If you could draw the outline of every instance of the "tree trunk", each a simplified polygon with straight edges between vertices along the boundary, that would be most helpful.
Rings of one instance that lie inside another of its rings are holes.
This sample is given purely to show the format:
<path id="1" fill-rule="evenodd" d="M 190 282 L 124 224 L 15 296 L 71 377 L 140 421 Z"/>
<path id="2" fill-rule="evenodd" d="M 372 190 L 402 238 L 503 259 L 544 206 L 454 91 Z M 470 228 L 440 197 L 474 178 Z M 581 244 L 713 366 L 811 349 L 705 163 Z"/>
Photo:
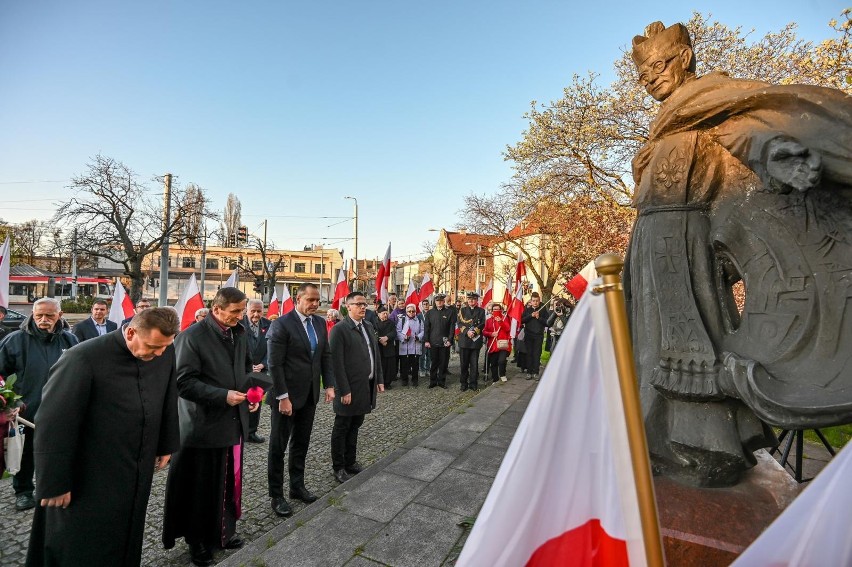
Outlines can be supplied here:
<path id="1" fill-rule="evenodd" d="M 144 286 L 145 278 L 142 268 L 143 258 L 129 262 L 129 269 L 124 273 L 131 279 L 130 298 L 134 305 L 142 296 L 142 291 Z"/>

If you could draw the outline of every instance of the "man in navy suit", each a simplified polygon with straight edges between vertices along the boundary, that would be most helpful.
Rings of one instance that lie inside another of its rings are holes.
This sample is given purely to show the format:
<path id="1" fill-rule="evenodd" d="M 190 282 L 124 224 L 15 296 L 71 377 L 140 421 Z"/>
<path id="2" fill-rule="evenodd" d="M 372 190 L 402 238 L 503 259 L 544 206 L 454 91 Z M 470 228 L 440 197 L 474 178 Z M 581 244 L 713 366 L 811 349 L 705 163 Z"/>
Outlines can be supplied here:
<path id="1" fill-rule="evenodd" d="M 105 300 L 100 299 L 96 299 L 92 306 L 91 313 L 91 317 L 74 325 L 72 332 L 77 337 L 80 342 L 101 336 L 117 329 L 117 324 L 107 319 L 108 306 Z"/>
<path id="2" fill-rule="evenodd" d="M 330 402 L 334 396 L 332 366 L 325 320 L 315 314 L 320 302 L 319 290 L 315 284 L 303 283 L 297 290 L 295 309 L 273 322 L 267 335 L 268 361 L 274 385 L 267 395 L 268 403 L 273 406 L 268 457 L 268 481 L 272 507 L 277 515 L 286 517 L 293 513 L 283 494 L 283 458 L 289 441 L 289 462 L 290 496 L 309 504 L 318 498 L 305 488 L 304 477 L 305 461 L 321 389 L 320 376 L 326 381 L 325 402 Z"/>
<path id="3" fill-rule="evenodd" d="M 259 299 L 250 299 L 247 303 L 247 313 L 241 323 L 245 328 L 248 341 L 248 351 L 252 361 L 252 371 L 259 373 L 268 373 L 267 333 L 271 324 L 270 320 L 262 316 L 263 308 L 263 301 Z M 261 411 L 249 413 L 249 432 L 248 441 L 252 443 L 262 443 L 266 441 L 264 437 L 257 434 Z"/>

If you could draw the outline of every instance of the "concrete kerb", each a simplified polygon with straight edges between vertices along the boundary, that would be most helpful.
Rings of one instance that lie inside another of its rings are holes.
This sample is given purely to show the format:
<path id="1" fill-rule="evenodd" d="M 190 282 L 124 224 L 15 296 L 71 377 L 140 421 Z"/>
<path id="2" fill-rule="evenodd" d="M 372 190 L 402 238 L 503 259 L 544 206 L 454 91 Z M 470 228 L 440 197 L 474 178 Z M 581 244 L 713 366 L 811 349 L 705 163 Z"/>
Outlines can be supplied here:
<path id="1" fill-rule="evenodd" d="M 274 547 L 300 527 L 312 520 L 354 490 L 378 475 L 384 473 L 386 468 L 413 449 L 420 447 L 431 436 L 455 420 L 464 416 L 466 412 L 460 413 L 455 412 L 449 414 L 344 484 L 340 485 L 329 493 L 271 530 L 263 536 L 248 544 L 241 550 L 225 558 L 216 564 L 225 567 L 247 567 L 257 563 L 266 565 L 261 556 Z M 488 387 L 472 399 L 473 409 L 479 407 L 480 402 L 488 400 L 495 396 L 514 397 L 517 402 L 529 388 L 531 383 L 522 384 L 518 395 L 503 391 L 505 387 L 502 382 Z M 513 407 L 514 402 L 507 404 L 502 400 L 490 407 L 494 413 L 492 419 L 492 424 Z M 486 402 L 485 406 L 492 405 Z M 479 435 L 483 432 L 475 432 Z"/>

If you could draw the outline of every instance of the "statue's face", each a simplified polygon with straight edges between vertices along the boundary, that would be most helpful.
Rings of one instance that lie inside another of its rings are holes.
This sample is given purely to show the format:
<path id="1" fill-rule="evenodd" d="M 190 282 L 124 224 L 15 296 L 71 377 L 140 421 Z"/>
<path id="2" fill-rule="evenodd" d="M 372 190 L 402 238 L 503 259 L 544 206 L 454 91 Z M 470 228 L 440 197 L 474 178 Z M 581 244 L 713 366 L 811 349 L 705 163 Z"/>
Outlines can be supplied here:
<path id="1" fill-rule="evenodd" d="M 673 48 L 670 45 L 668 49 L 655 50 L 645 62 L 636 67 L 639 74 L 639 82 L 653 98 L 659 101 L 664 101 L 683 83 L 686 77 L 689 63 L 692 53 L 689 48 Z"/>

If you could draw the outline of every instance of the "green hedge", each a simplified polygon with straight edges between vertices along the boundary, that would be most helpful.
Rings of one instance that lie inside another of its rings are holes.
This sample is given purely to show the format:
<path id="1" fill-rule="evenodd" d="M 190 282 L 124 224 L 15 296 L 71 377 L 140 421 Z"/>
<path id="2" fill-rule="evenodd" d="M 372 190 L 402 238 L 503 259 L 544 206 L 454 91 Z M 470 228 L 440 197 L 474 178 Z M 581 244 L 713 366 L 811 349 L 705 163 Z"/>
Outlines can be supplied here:
<path id="1" fill-rule="evenodd" d="M 79 296 L 75 299 L 63 299 L 61 302 L 61 310 L 65 313 L 90 313 L 95 298 L 91 296 Z"/>

